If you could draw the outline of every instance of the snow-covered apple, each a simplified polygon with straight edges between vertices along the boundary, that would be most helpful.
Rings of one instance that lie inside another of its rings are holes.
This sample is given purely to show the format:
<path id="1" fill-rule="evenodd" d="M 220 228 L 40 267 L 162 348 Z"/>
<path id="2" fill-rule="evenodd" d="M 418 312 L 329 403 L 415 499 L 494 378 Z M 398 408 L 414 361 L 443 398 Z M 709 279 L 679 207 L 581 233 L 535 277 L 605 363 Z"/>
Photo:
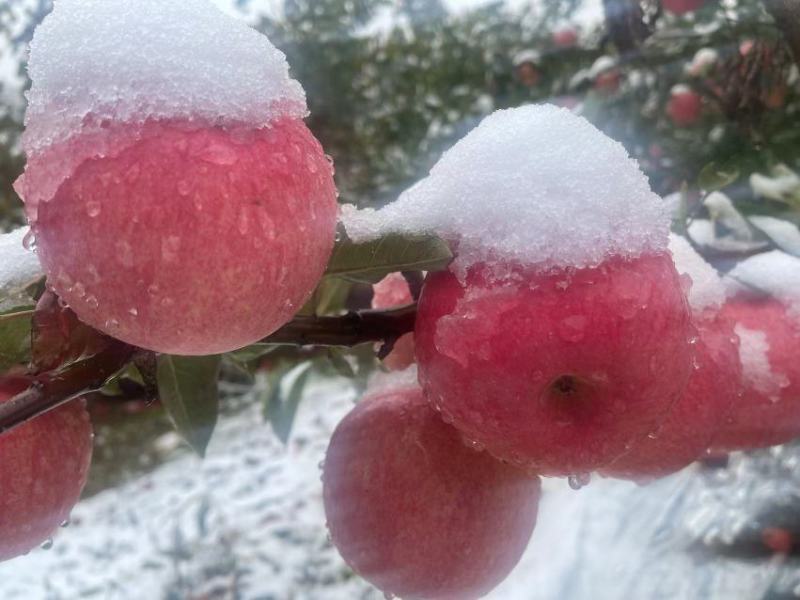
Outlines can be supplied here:
<path id="1" fill-rule="evenodd" d="M 743 374 L 743 392 L 714 441 L 715 450 L 722 451 L 766 447 L 787 442 L 800 436 L 800 361 L 796 360 L 800 353 L 800 259 L 777 250 L 754 256 L 738 264 L 726 277 L 729 297 L 720 313 L 734 323 L 736 333 L 740 339 L 740 356 Z"/>
<path id="2" fill-rule="evenodd" d="M 289 77 L 285 57 L 264 37 L 204 0 L 169 3 L 146 0 L 133 4 L 120 0 L 92 4 L 90 11 L 81 0 L 61 0 L 36 31 L 31 47 L 29 66 L 32 81 L 23 142 L 28 158 L 26 171 L 16 185 L 26 207 L 48 283 L 84 322 L 119 339 L 153 350 L 177 354 L 209 354 L 233 350 L 267 335 L 290 319 L 311 294 L 325 268 L 334 242 L 337 207 L 332 165 L 302 119 L 308 113 L 302 87 Z"/>
<path id="3" fill-rule="evenodd" d="M 445 424 L 424 398 L 415 381 L 403 382 L 400 374 L 401 382 L 372 390 L 340 423 L 333 434 L 326 456 L 323 473 L 324 504 L 331 537 L 342 556 L 356 572 L 386 593 L 410 599 L 479 598 L 501 582 L 517 563 L 531 536 L 536 520 L 540 490 L 539 478 L 520 471 L 468 446 L 455 428 Z"/>
<path id="4" fill-rule="evenodd" d="M 92 453 L 92 427 L 82 400 L 66 404 L 0 435 L 0 545 L 0 560 L 6 560 L 26 553 L 48 540 L 62 523 L 66 521 L 86 482 Z M 8 401 L 31 384 L 27 379 L 15 377 L 0 378 L 0 403 Z"/>
<path id="5" fill-rule="evenodd" d="M 608 465 L 639 440 L 654 432 L 688 382 L 692 361 L 691 340 L 695 335 L 682 285 L 667 248 L 669 217 L 666 204 L 652 192 L 645 177 L 623 147 L 571 112 L 550 106 L 531 106 L 494 113 L 447 152 L 427 177 L 380 211 L 344 209 L 344 223 L 351 238 L 367 239 L 393 231 L 436 232 L 451 243 L 456 258 L 447 270 L 430 274 L 423 287 L 415 328 L 416 353 L 423 390 L 431 404 L 468 439 L 498 457 L 545 475 L 580 475 Z"/>

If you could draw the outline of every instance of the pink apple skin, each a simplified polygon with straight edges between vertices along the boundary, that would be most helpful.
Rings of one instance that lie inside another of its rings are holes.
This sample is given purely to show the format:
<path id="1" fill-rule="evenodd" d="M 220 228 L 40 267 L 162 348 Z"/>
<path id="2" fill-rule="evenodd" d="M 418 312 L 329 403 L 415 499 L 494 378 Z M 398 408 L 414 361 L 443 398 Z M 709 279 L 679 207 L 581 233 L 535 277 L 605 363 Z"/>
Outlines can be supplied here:
<path id="1" fill-rule="evenodd" d="M 680 15 L 692 12 L 698 9 L 704 4 L 705 0 L 662 0 L 662 5 L 665 10 L 674 14 Z"/>
<path id="2" fill-rule="evenodd" d="M 552 36 L 553 42 L 557 47 L 564 48 L 569 48 L 574 46 L 577 44 L 578 38 L 577 32 L 570 26 L 554 31 Z"/>
<path id="3" fill-rule="evenodd" d="M 682 127 L 690 126 L 698 122 L 701 116 L 702 110 L 702 100 L 700 95 L 693 91 L 686 91 L 672 94 L 667 105 L 667 113 L 675 125 Z"/>
<path id="4" fill-rule="evenodd" d="M 709 316 L 696 321 L 698 336 L 696 344 L 694 368 L 685 391 L 664 420 L 654 437 L 647 437 L 639 442 L 628 452 L 600 472 L 606 476 L 633 480 L 643 483 L 677 472 L 692 463 L 704 454 L 730 412 L 731 408 L 741 392 L 741 367 L 739 356 L 738 340 L 731 321 L 719 315 Z"/>
<path id="5" fill-rule="evenodd" d="M 258 341 L 288 321 L 311 294 L 325 268 L 334 242 L 337 201 L 331 166 L 318 142 L 301 121 L 282 120 L 263 130 L 235 130 L 173 122 L 149 122 L 139 133 L 116 127 L 107 135 L 123 137 L 109 146 L 126 148 L 113 156 L 85 160 L 49 202 L 40 202 L 35 230 L 40 257 L 50 284 L 85 323 L 126 342 L 160 352 L 191 355 L 221 353 Z"/>
<path id="6" fill-rule="evenodd" d="M 557 476 L 583 474 L 606 466 L 655 429 L 685 389 L 692 367 L 691 337 L 695 334 L 680 281 L 669 254 L 657 254 L 630 260 L 610 259 L 599 267 L 547 274 L 519 271 L 517 282 L 503 285 L 487 281 L 485 268 L 469 272 L 465 289 L 449 271 L 430 275 L 424 286 L 415 330 L 420 381 L 429 401 L 468 438 L 484 446 L 494 455 L 544 475 Z"/>
<path id="7" fill-rule="evenodd" d="M 500 583 L 517 563 L 528 542 L 535 525 L 540 493 L 540 480 L 465 445 L 457 431 L 443 422 L 423 397 L 417 386 L 370 394 L 338 424 L 328 448 L 323 475 L 324 504 L 331 537 L 342 556 L 355 571 L 383 591 L 407 599 L 451 599 L 478 598 Z"/>
<path id="8" fill-rule="evenodd" d="M 774 396 L 760 392 L 747 378 L 745 372 L 743 394 L 734 405 L 729 417 L 723 424 L 714 441 L 713 448 L 718 451 L 729 451 L 762 448 L 785 443 L 800 436 L 800 343 L 800 328 L 787 314 L 785 306 L 775 299 L 739 295 L 727 301 L 722 309 L 721 314 L 748 329 L 765 333 L 769 348 L 767 355 L 771 371 L 785 378 L 785 385 L 778 388 Z"/>
<path id="9" fill-rule="evenodd" d="M 401 273 L 391 273 L 373 286 L 372 309 L 391 309 L 413 303 L 413 298 L 407 282 Z M 415 344 L 413 333 L 407 333 L 397 339 L 392 350 L 382 361 L 384 366 L 391 371 L 399 371 L 405 369 L 415 362 L 414 349 Z"/>
<path id="10" fill-rule="evenodd" d="M 0 562 L 26 553 L 45 542 L 69 516 L 86 482 L 92 453 L 92 426 L 82 401 L 73 401 L 34 419 L 0 436 Z M 29 382 L 21 378 L 0 379 L 0 404 L 28 387 Z"/>

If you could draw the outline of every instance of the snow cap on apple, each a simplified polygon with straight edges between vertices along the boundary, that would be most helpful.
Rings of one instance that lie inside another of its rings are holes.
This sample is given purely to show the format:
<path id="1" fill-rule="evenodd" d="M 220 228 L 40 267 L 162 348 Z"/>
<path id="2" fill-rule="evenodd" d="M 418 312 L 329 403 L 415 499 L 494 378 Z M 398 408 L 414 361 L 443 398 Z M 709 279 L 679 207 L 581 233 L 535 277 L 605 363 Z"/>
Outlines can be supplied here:
<path id="1" fill-rule="evenodd" d="M 670 216 L 663 201 L 650 189 L 648 181 L 622 145 L 608 137 L 583 118 L 553 105 L 534 105 L 494 112 L 441 157 L 427 177 L 402 194 L 398 200 L 379 210 L 359 210 L 345 205 L 343 219 L 349 237 L 358 241 L 376 238 L 390 232 L 434 232 L 458 245 L 457 270 L 463 275 L 469 266 L 490 260 L 535 265 L 537 269 L 593 267 L 612 257 L 633 258 L 646 253 L 666 252 Z"/>

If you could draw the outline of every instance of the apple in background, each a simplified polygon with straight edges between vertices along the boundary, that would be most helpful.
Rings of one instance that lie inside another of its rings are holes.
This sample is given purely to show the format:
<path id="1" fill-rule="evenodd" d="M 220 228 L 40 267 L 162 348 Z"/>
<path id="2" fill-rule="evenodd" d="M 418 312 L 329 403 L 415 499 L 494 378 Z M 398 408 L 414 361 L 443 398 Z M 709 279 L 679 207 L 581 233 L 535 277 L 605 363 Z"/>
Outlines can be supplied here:
<path id="1" fill-rule="evenodd" d="M 800 327 L 780 301 L 770 297 L 740 293 L 727 301 L 720 314 L 734 322 L 736 332 L 740 339 L 740 354 L 743 370 L 744 391 L 714 440 L 714 450 L 727 451 L 760 448 L 781 444 L 800 436 Z"/>
<path id="2" fill-rule="evenodd" d="M 423 397 L 421 390 L 412 382 L 397 387 L 373 390 L 340 422 L 332 436 L 323 468 L 324 505 L 331 537 L 343 558 L 356 572 L 384 592 L 404 598 L 476 598 L 487 593 L 510 573 L 527 545 L 536 522 L 541 480 L 466 445 L 457 430 L 444 423 Z"/>
<path id="3" fill-rule="evenodd" d="M 391 273 L 373 286 L 373 292 L 372 309 L 388 309 L 395 308 L 410 304 L 414 301 L 408 284 L 401 273 Z M 384 366 L 390 370 L 397 371 L 405 369 L 414 363 L 414 333 L 408 333 L 401 336 L 396 340 L 392 350 L 383 360 Z"/>
<path id="4" fill-rule="evenodd" d="M 705 0 L 662 0 L 662 7 L 668 12 L 678 15 L 682 15 L 699 9 L 705 2 Z"/>
<path id="5" fill-rule="evenodd" d="M 574 27 L 568 26 L 564 26 L 554 31 L 552 35 L 553 42 L 556 47 L 563 48 L 570 48 L 576 46 L 578 39 L 578 34 Z"/>
<path id="6" fill-rule="evenodd" d="M 542 272 L 519 269 L 507 280 L 496 281 L 486 265 L 472 268 L 463 284 L 449 271 L 430 274 L 423 287 L 415 330 L 420 381 L 429 401 L 470 440 L 500 458 L 546 476 L 577 476 L 608 465 L 640 440 L 653 433 L 686 387 L 692 368 L 691 340 L 694 335 L 687 302 L 671 257 L 667 253 L 641 256 L 630 261 L 614 256 L 595 268 Z"/>
<path id="7" fill-rule="evenodd" d="M 677 472 L 703 456 L 741 393 L 741 367 L 739 356 L 738 338 L 734 332 L 733 322 L 720 315 L 710 315 L 696 320 L 698 336 L 695 346 L 694 368 L 684 394 L 680 397 L 653 436 L 644 439 L 633 446 L 630 451 L 601 471 L 604 476 L 633 480 L 642 483 Z"/>
<path id="8" fill-rule="evenodd" d="M 0 560 L 7 560 L 26 553 L 48 540 L 63 522 L 67 521 L 73 507 L 77 502 L 87 479 L 92 453 L 92 428 L 83 400 L 71 402 L 33 419 L 0 436 Z M 0 378 L 0 403 L 5 402 L 26 389 L 30 383 L 26 378 Z"/>
<path id="9" fill-rule="evenodd" d="M 119 153 L 85 160 L 50 200 L 39 203 L 35 231 L 39 256 L 51 286 L 82 321 L 103 332 L 134 345 L 164 353 L 199 355 L 227 352 L 261 339 L 288 321 L 310 296 L 324 271 L 333 245 L 338 211 L 332 168 L 318 141 L 301 121 L 285 119 L 259 130 L 201 126 L 178 121 L 148 121 L 141 130 L 125 125 L 111 125 L 105 133 L 109 146 L 123 148 Z M 70 147 L 57 146 L 48 151 L 53 162 L 91 142 L 78 137 Z M 38 184 L 28 176 L 24 185 L 29 191 Z"/>
<path id="10" fill-rule="evenodd" d="M 698 93 L 692 90 L 687 86 L 680 85 L 674 87 L 671 92 L 666 109 L 668 115 L 674 124 L 680 127 L 686 127 L 696 124 L 700 119 L 702 112 L 702 98 Z"/>

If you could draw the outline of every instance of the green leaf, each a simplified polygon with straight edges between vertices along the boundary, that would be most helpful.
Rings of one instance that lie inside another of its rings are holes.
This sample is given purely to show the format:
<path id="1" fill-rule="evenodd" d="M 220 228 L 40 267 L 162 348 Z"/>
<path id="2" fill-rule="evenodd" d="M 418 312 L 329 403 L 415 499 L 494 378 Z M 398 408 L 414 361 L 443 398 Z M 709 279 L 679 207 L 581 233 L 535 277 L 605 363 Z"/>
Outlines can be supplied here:
<path id="1" fill-rule="evenodd" d="M 331 364 L 339 375 L 351 379 L 356 377 L 356 372 L 346 358 L 344 351 L 338 348 L 330 347 L 328 350 L 327 356 Z"/>
<path id="2" fill-rule="evenodd" d="M 217 381 L 221 363 L 221 356 L 185 357 L 180 356 L 160 355 L 157 364 L 157 379 L 160 399 L 177 430 L 198 455 L 203 457 L 217 421 L 218 405 Z"/>
<path id="3" fill-rule="evenodd" d="M 353 283 L 341 277 L 334 277 L 330 276 L 322 279 L 311 297 L 297 314 L 311 316 L 321 316 L 338 312 L 346 308 L 346 300 L 353 286 Z"/>
<path id="4" fill-rule="evenodd" d="M 305 362 L 291 369 L 279 369 L 269 373 L 269 390 L 264 402 L 264 416 L 269 422 L 276 435 L 285 445 L 288 441 L 304 388 L 310 374 L 313 363 Z M 285 378 L 295 377 L 289 385 L 288 393 L 284 396 Z"/>
<path id="5" fill-rule="evenodd" d="M 31 331 L 33 312 L 32 308 L 20 309 L 4 314 L 0 314 L 0 372 L 5 372 L 13 366 L 30 360 L 31 348 Z"/>
<path id="6" fill-rule="evenodd" d="M 281 347 L 282 346 L 277 344 L 257 343 L 229 353 L 228 356 L 237 362 L 245 363 L 259 359 L 267 355 Z"/>
<path id="7" fill-rule="evenodd" d="M 707 191 L 717 191 L 735 182 L 740 176 L 740 169 L 730 161 L 713 161 L 705 166 L 698 175 L 698 185 Z"/>
<path id="8" fill-rule="evenodd" d="M 347 277 L 355 280 L 374 283 L 390 273 L 398 271 L 415 271 L 419 270 L 434 271 L 443 269 L 452 259 L 452 254 L 446 243 L 436 236 L 406 237 L 398 235 L 389 235 L 381 239 L 359 244 L 346 240 L 339 242 L 335 248 L 326 274 Z"/>

